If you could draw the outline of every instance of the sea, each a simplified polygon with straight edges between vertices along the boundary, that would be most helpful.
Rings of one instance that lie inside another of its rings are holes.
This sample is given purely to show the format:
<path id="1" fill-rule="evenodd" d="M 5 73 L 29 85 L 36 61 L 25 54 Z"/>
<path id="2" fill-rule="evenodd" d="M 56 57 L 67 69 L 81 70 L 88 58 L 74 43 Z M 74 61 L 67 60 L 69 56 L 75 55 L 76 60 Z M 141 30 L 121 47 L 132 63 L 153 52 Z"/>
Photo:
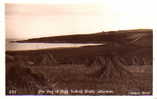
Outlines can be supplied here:
<path id="1" fill-rule="evenodd" d="M 14 39 L 15 40 L 7 39 L 6 42 L 6 51 L 18 51 L 31 50 L 35 50 L 46 49 L 61 48 L 67 48 L 76 47 L 74 48 L 79 47 L 88 46 L 103 45 L 101 44 L 86 43 L 25 43 L 11 42 L 13 41 L 17 41 Z"/>

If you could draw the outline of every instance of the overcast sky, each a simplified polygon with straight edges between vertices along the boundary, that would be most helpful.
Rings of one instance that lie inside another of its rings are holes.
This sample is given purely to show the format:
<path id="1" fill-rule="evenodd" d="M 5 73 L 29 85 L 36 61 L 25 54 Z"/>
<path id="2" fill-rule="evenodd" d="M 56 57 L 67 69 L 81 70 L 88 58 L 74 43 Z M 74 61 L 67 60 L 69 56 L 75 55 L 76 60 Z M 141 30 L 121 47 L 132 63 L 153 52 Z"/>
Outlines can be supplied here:
<path id="1" fill-rule="evenodd" d="M 155 22 L 154 10 L 153 3 L 147 1 L 152 1 L 150 0 L 139 0 L 139 2 L 137 2 L 137 0 L 124 0 L 116 0 L 119 2 L 115 2 L 115 0 L 104 0 L 102 4 L 102 2 L 89 3 L 91 2 L 81 3 L 69 3 L 63 4 L 65 3 L 49 4 L 16 4 L 14 3 L 6 4 L 6 12 L 5 10 L 6 18 L 6 37 L 9 38 L 31 38 L 40 37 L 51 36 L 64 35 L 75 34 L 92 33 L 96 32 L 112 30 L 127 29 L 148 28 L 152 28 Z"/>

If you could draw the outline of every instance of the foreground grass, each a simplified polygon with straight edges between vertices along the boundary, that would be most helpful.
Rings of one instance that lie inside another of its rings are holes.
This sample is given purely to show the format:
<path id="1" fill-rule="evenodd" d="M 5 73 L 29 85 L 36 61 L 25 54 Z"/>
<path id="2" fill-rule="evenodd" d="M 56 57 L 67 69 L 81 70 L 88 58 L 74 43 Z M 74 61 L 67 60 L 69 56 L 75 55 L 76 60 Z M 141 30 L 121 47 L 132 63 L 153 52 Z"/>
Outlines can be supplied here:
<path id="1" fill-rule="evenodd" d="M 152 94 L 152 71 L 151 52 L 151 48 L 140 49 L 132 51 L 134 47 L 128 51 L 124 50 L 123 53 L 119 50 L 118 54 L 113 51 L 115 50 L 110 48 L 106 49 L 106 47 L 102 46 L 95 47 L 84 47 L 80 48 L 62 49 L 47 50 L 31 51 L 6 52 L 6 57 L 7 65 L 6 72 L 7 80 L 6 78 L 7 86 L 6 84 L 7 90 L 6 89 L 8 95 L 10 90 L 16 90 L 16 94 L 39 94 L 39 90 L 62 90 L 64 89 L 69 90 L 73 89 L 82 90 L 110 90 L 114 93 L 102 93 L 105 94 L 124 95 L 128 95 L 130 91 L 141 92 L 137 95 L 143 95 L 142 91 L 143 92 L 149 92 L 146 94 Z M 140 71 L 136 69 L 137 67 L 144 71 Z M 53 94 L 51 93 L 42 93 L 45 94 Z M 111 53 L 106 53 L 110 50 Z M 68 94 L 74 94 L 73 92 Z"/>

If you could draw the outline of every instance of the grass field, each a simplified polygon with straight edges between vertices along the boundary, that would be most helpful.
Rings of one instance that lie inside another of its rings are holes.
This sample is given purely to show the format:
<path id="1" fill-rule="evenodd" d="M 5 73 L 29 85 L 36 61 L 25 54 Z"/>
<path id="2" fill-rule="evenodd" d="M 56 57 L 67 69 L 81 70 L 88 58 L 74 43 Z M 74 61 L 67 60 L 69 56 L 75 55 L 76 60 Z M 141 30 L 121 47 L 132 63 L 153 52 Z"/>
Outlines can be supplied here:
<path id="1" fill-rule="evenodd" d="M 128 37 L 125 32 L 120 34 L 126 35 L 120 37 L 127 37 L 122 39 L 112 36 L 108 37 L 104 45 L 90 46 L 81 47 L 77 48 L 66 48 L 50 49 L 40 50 L 18 51 L 6 51 L 6 95 L 20 94 L 40 94 L 55 95 L 89 95 L 152 95 L 152 42 L 149 40 L 152 40 L 152 34 L 148 35 L 147 33 L 142 34 L 134 33 L 131 36 L 130 32 Z M 145 42 L 143 45 L 143 40 Z"/>

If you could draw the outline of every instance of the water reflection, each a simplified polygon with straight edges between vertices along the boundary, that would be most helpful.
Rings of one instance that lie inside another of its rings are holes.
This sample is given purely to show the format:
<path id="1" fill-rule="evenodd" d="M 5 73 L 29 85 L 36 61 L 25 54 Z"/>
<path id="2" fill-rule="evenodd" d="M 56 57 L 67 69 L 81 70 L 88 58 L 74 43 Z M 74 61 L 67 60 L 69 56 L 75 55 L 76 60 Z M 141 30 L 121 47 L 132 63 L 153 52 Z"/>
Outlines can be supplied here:
<path id="1" fill-rule="evenodd" d="M 64 48 L 75 47 L 90 46 L 99 45 L 103 45 L 101 44 L 92 44 L 90 43 L 86 44 L 82 44 L 78 43 L 80 44 L 68 43 L 17 43 L 7 42 L 6 45 L 6 50 L 9 51 L 13 51 L 28 50 L 36 50 L 41 49 L 56 48 Z"/>

